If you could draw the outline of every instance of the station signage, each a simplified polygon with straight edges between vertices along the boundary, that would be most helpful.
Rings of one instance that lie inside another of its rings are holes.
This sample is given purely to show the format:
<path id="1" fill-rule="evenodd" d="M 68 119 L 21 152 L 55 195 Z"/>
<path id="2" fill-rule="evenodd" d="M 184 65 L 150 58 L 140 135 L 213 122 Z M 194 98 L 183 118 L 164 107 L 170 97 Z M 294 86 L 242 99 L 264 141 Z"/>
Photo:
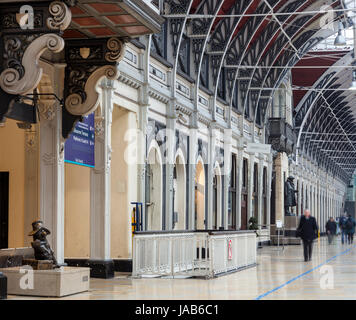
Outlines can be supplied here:
<path id="1" fill-rule="evenodd" d="M 91 167 L 95 167 L 95 142 L 94 119 L 94 113 L 84 117 L 83 122 L 78 122 L 75 127 L 75 128 L 65 143 L 65 162 L 84 166 Z"/>
<path id="2" fill-rule="evenodd" d="M 271 150 L 271 146 L 270 144 L 254 143 L 248 143 L 246 148 L 246 152 L 253 153 L 257 153 L 270 154 Z"/>

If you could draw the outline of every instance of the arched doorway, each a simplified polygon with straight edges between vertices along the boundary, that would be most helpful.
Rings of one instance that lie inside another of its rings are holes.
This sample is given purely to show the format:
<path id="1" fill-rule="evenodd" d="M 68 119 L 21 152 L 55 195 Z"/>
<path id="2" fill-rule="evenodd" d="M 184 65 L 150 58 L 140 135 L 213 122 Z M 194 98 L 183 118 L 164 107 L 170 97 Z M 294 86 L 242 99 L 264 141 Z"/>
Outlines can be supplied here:
<path id="1" fill-rule="evenodd" d="M 186 205 L 186 173 L 185 168 L 184 161 L 182 156 L 178 154 L 176 158 L 174 170 L 174 193 L 173 197 L 174 201 L 173 230 L 184 230 L 186 227 L 185 211 Z"/>
<path id="2" fill-rule="evenodd" d="M 213 185 L 213 221 L 212 228 L 218 230 L 222 225 L 222 221 L 221 208 L 222 200 L 221 179 L 221 173 L 220 168 L 218 164 L 217 163 L 214 170 Z"/>
<path id="3" fill-rule="evenodd" d="M 162 230 L 162 164 L 161 157 L 158 145 L 156 145 L 151 147 L 148 156 L 146 183 L 147 181 L 146 196 L 147 220 L 146 225 L 148 230 Z"/>
<path id="4" fill-rule="evenodd" d="M 204 166 L 201 160 L 199 160 L 196 166 L 195 189 L 195 228 L 199 230 L 200 229 L 205 229 L 205 177 Z"/>

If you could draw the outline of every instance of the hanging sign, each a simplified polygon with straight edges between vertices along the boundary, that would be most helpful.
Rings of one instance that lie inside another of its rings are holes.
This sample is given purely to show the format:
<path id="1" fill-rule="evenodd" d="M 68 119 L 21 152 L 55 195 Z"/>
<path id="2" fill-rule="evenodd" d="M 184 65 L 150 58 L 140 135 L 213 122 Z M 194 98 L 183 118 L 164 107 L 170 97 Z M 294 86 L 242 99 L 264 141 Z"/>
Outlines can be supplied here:
<path id="1" fill-rule="evenodd" d="M 66 141 L 65 144 L 65 162 L 70 163 L 76 164 L 89 167 L 95 167 L 95 147 L 94 149 L 95 142 L 94 119 L 94 113 L 84 117 L 83 122 L 77 122 L 74 130 Z"/>

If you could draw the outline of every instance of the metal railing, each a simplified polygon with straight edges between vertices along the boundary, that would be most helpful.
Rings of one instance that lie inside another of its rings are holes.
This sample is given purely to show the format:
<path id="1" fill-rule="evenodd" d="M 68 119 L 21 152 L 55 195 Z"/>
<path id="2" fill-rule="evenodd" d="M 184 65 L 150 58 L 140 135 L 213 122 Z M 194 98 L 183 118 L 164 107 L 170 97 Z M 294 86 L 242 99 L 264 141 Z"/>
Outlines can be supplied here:
<path id="1" fill-rule="evenodd" d="M 256 264 L 256 234 L 252 231 L 181 231 L 159 232 L 138 232 L 134 234 L 133 245 L 133 277 L 152 276 L 161 276 L 176 277 L 180 276 L 209 278 Z"/>

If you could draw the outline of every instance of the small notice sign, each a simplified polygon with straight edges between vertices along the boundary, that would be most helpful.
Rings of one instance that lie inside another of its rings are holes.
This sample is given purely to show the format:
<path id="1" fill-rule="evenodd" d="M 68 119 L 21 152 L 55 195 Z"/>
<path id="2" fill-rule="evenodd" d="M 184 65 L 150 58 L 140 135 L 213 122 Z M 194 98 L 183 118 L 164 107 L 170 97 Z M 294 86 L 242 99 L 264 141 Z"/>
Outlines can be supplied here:
<path id="1" fill-rule="evenodd" d="M 228 260 L 232 260 L 232 241 L 231 238 L 228 242 Z"/>
<path id="2" fill-rule="evenodd" d="M 276 224 L 277 228 L 282 228 L 283 224 L 282 225 L 282 220 L 276 220 Z"/>

